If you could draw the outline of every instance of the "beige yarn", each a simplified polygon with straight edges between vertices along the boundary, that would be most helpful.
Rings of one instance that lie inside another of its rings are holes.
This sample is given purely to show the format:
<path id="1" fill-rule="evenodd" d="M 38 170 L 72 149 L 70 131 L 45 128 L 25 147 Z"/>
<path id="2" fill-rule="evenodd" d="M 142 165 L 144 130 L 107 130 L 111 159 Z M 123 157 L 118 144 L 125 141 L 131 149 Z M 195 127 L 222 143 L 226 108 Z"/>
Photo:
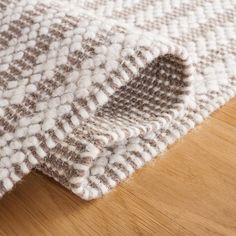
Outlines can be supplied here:
<path id="1" fill-rule="evenodd" d="M 0 196 L 7 192 L 26 174 L 35 167 L 56 180 L 79 196 L 87 200 L 97 198 L 110 191 L 115 186 L 164 150 L 236 94 L 236 13 L 236 0 L 226 0 L 102 0 L 72 1 L 66 0 L 0 0 Z"/>

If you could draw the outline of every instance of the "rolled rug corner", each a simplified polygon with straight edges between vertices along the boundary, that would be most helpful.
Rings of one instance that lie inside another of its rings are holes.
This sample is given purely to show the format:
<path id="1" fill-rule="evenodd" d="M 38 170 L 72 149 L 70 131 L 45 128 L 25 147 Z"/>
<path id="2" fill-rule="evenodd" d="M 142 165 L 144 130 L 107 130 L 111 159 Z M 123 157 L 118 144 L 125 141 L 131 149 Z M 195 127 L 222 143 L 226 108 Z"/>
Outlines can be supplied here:
<path id="1" fill-rule="evenodd" d="M 82 198 L 87 200 L 97 198 L 108 192 L 124 179 L 164 150 L 166 146 L 161 137 L 169 133 L 168 129 L 175 120 L 184 116 L 186 107 L 190 106 L 188 101 L 194 99 L 192 82 L 194 70 L 189 55 L 185 49 L 156 34 L 130 26 L 113 19 L 109 20 L 95 16 L 94 13 L 82 8 L 57 1 L 29 0 L 18 1 L 14 0 L 0 0 L 0 152 L 0 193 L 1 197 L 35 167 L 50 176 Z"/>

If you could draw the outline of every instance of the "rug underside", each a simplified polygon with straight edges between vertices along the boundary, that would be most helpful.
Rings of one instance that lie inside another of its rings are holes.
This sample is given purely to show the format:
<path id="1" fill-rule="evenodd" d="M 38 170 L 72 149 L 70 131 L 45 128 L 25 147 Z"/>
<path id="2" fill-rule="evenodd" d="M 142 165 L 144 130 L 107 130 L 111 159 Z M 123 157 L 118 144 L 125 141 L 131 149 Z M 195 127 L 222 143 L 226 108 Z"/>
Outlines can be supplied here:
<path id="1" fill-rule="evenodd" d="M 236 0 L 230 0 L 116 0 L 88 0 L 84 1 L 74 0 L 0 0 L 0 198 L 35 167 L 50 176 L 82 198 L 88 200 L 100 197 L 111 190 L 138 169 L 157 156 L 202 121 L 236 94 Z"/>

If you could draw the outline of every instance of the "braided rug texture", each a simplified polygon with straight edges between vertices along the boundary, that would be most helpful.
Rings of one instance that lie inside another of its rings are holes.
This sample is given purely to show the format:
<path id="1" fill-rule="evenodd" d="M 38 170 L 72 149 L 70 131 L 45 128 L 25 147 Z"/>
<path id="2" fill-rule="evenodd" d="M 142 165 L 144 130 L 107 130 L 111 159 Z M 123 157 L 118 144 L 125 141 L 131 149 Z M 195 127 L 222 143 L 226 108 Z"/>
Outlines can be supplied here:
<path id="1" fill-rule="evenodd" d="M 162 152 L 171 144 L 184 135 L 236 94 L 236 0 L 72 0 L 0 0 L 0 197 L 13 188 L 16 183 L 34 167 L 53 178 L 82 198 L 87 200 L 97 198 L 108 192 L 139 168 Z"/>

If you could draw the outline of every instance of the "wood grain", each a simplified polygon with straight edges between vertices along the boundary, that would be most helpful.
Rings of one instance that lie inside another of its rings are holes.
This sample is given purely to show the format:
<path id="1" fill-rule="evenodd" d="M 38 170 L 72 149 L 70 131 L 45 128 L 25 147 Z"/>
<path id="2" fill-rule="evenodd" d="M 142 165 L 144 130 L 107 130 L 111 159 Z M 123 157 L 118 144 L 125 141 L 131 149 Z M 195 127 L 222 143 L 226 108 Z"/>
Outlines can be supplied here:
<path id="1" fill-rule="evenodd" d="M 80 199 L 50 179 L 36 172 L 26 177 L 22 183 L 0 201 L 0 235 L 95 235 L 199 235 L 236 235 L 236 97 L 221 109 L 169 149 L 166 153 L 137 172 L 127 181 L 102 199 L 86 202 Z"/>

